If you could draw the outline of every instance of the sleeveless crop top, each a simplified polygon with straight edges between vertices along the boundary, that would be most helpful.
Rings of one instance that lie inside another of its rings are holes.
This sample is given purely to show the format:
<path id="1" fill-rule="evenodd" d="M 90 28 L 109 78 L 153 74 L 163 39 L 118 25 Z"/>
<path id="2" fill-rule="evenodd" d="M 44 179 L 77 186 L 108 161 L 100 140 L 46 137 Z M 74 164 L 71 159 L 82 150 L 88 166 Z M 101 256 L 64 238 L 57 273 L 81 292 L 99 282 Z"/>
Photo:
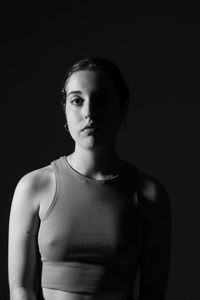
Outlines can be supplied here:
<path id="1" fill-rule="evenodd" d="M 71 167 L 64 156 L 63 156 L 51 163 L 56 177 L 56 192 L 54 198 L 45 215 L 40 222 L 40 227 L 38 233 L 38 243 L 41 260 L 41 286 L 45 288 L 55 289 L 75 293 L 90 293 L 116 291 L 132 292 L 137 274 L 139 258 L 141 248 L 143 219 L 140 206 L 137 195 L 137 178 L 138 171 L 136 167 L 126 161 L 121 160 L 121 166 L 119 174 L 115 177 L 111 179 L 101 180 L 96 180 L 85 176 L 79 173 Z"/>

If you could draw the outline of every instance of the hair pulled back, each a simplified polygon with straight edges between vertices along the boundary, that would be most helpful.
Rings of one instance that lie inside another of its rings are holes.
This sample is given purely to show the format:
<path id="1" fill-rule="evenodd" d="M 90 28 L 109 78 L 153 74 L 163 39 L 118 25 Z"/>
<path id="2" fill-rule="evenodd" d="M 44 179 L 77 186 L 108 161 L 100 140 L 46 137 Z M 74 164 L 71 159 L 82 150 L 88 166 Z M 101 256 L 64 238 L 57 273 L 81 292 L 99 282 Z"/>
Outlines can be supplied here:
<path id="1" fill-rule="evenodd" d="M 109 75 L 110 75 L 114 82 L 116 90 L 118 93 L 122 109 L 122 112 L 125 114 L 128 108 L 129 100 L 129 90 L 123 77 L 118 67 L 111 61 L 107 59 L 100 57 L 93 57 L 89 58 L 86 58 L 81 60 L 76 63 L 68 70 L 64 79 L 64 82 L 62 90 L 61 106 L 65 111 L 66 99 L 66 86 L 68 81 L 72 74 L 78 71 L 85 70 L 100 70 L 104 71 Z"/>

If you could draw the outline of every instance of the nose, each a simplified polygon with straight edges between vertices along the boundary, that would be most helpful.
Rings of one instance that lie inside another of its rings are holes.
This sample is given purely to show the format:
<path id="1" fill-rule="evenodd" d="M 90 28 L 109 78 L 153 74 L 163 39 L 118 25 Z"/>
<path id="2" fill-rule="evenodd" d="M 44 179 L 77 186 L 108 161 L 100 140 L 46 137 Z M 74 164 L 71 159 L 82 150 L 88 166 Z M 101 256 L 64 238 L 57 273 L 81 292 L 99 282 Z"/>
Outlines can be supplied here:
<path id="1" fill-rule="evenodd" d="M 95 108 L 94 102 L 93 102 L 89 100 L 89 101 L 86 102 L 84 106 L 83 110 L 83 114 L 85 118 L 89 118 L 91 119 L 95 118 L 97 111 L 96 106 Z"/>

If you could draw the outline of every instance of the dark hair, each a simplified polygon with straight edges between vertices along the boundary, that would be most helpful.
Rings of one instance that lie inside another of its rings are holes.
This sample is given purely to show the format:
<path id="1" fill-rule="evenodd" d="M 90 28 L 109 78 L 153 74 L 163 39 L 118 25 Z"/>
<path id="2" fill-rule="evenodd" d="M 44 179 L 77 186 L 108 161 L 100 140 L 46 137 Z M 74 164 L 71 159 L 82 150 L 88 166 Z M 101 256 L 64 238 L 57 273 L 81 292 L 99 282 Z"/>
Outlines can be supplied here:
<path id="1" fill-rule="evenodd" d="M 64 82 L 62 90 L 62 94 L 61 103 L 62 109 L 65 109 L 66 101 L 66 86 L 67 82 L 72 74 L 77 71 L 84 70 L 103 70 L 113 78 L 116 89 L 119 95 L 120 100 L 123 112 L 125 114 L 127 110 L 129 102 L 129 90 L 121 73 L 117 66 L 111 61 L 107 59 L 100 57 L 93 57 L 89 58 L 86 58 L 81 60 L 76 63 L 68 70 L 66 75 L 64 79 Z"/>

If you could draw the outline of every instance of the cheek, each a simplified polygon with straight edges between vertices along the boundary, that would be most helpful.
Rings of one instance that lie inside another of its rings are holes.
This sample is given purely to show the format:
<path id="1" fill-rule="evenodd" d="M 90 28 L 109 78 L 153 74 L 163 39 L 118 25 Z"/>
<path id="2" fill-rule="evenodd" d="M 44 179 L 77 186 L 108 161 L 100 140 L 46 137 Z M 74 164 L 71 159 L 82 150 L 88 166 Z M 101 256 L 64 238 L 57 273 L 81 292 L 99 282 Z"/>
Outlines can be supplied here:
<path id="1" fill-rule="evenodd" d="M 81 122 L 82 124 L 81 120 L 81 116 L 80 113 L 72 111 L 73 110 L 68 109 L 67 108 L 65 113 L 68 126 L 69 129 L 72 133 L 75 130 L 79 129 Z"/>

